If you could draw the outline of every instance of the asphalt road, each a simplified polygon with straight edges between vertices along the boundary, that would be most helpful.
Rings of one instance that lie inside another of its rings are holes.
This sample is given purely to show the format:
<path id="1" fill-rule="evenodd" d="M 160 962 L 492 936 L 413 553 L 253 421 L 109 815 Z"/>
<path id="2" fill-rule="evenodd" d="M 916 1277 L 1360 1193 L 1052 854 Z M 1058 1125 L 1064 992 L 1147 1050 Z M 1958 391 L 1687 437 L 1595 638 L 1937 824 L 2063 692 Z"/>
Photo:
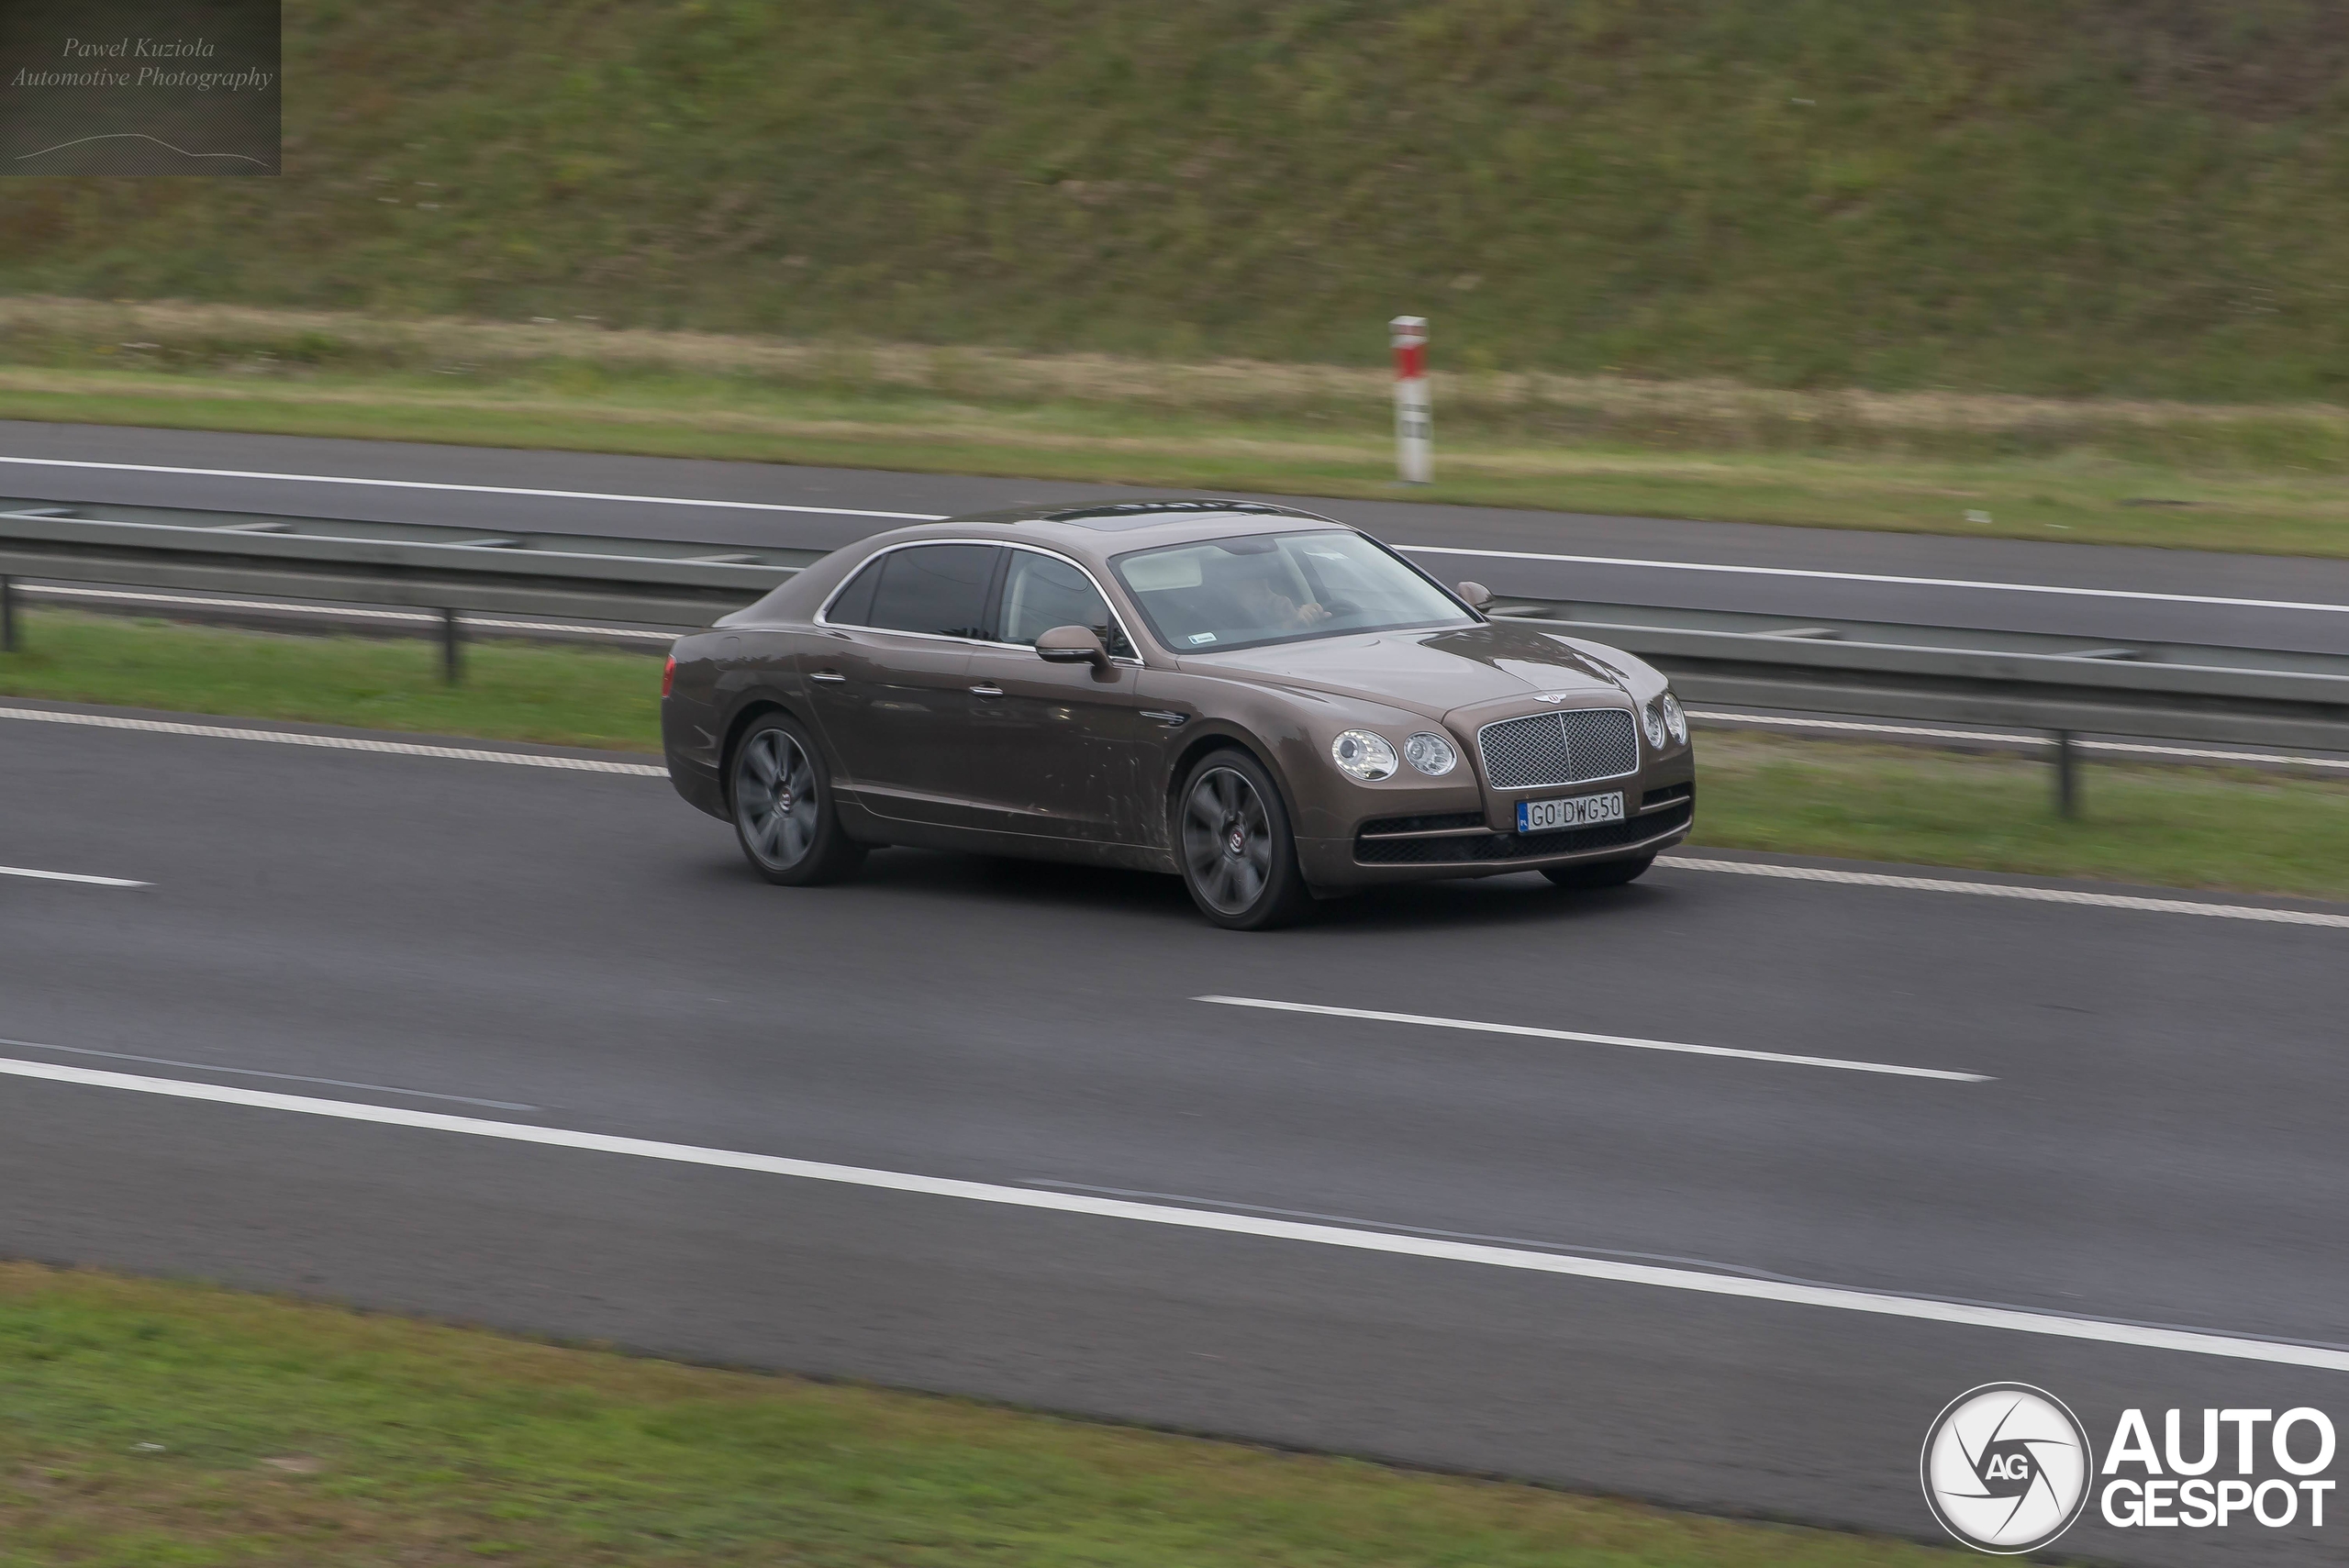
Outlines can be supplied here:
<path id="1" fill-rule="evenodd" d="M 1524 876 L 1362 897 L 1304 931 L 1248 937 L 1208 929 L 1169 880 L 886 851 L 850 886 L 781 891 L 748 876 L 724 828 L 686 809 L 661 778 L 0 718 L 0 866 L 145 882 L 133 887 L 0 876 L 0 1253 L 202 1276 L 724 1362 L 778 1366 L 1750 1513 L 1930 1536 L 1915 1462 L 1929 1419 L 1962 1389 L 2011 1378 L 2054 1390 L 2104 1443 L 2121 1407 L 2321 1407 L 2349 1424 L 2349 1368 L 2272 1364 L 2264 1339 L 2349 1344 L 2340 1000 L 2349 929 L 1688 870 L 1579 897 Z M 2339 1561 L 2338 1507 L 2328 1529 L 2119 1531 L 2087 1518 L 2065 1550 L 2147 1564 Z M 1414 1014 L 1976 1075 L 1942 1078 L 1214 1005 L 1207 995 Z M 709 1167 L 693 1151 L 776 1156 L 889 1173 L 899 1191 L 826 1170 Z M 2121 1323 L 2185 1325 L 2228 1337 L 2216 1355 L 2135 1342 Z M 1133 1212 L 1054 1212 L 1004 1202 L 1003 1192 L 1133 1196 Z M 352 1122 L 334 1107 L 479 1118 L 473 1127 Z M 1289 1215 L 1359 1240 L 1222 1230 Z M 575 1133 L 664 1141 L 675 1151 L 516 1141 Z M 1829 1286 L 1802 1300 L 1719 1294 L 1722 1281 Z M 1985 1328 L 1948 1303 L 2000 1303 L 2023 1316 Z M 277 1106 L 188 1099 L 211 1092 L 304 1096 Z M 128 1076 L 81 1083 L 24 1077 L 54 1068 Z M 1588 1277 L 1644 1262 L 1654 1277 Z"/>
<path id="2" fill-rule="evenodd" d="M 2080 635 L 2122 641 L 2172 641 L 2349 653 L 2349 562 L 1423 505 L 1268 497 L 1326 511 L 1397 545 L 1432 547 L 1421 562 L 1449 580 L 1475 576 L 1505 595 Z M 0 495 L 132 505 L 160 505 L 685 539 L 719 544 L 832 549 L 906 520 L 1032 502 L 1161 493 L 1091 484 L 715 462 L 0 421 Z"/>

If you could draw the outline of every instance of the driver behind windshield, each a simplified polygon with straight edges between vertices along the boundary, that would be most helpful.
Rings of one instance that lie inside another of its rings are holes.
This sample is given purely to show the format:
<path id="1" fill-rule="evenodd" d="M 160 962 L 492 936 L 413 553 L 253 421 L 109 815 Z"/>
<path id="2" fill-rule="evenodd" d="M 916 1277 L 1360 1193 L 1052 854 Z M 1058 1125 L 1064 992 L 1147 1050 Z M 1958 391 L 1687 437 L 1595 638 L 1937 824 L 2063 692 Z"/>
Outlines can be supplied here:
<path id="1" fill-rule="evenodd" d="M 1312 598 L 1293 596 L 1287 590 L 1297 587 L 1282 567 L 1286 563 L 1277 553 L 1225 559 L 1214 562 L 1213 574 L 1239 609 L 1232 624 L 1264 630 L 1301 631 L 1329 618 L 1331 612 Z"/>
<path id="2" fill-rule="evenodd" d="M 1161 641 L 1177 651 L 1209 651 L 1356 631 L 1473 624 L 1473 618 L 1430 580 L 1373 540 L 1349 530 L 1329 528 L 1284 534 L 1245 536 L 1139 550 L 1114 559 L 1114 568 Z"/>

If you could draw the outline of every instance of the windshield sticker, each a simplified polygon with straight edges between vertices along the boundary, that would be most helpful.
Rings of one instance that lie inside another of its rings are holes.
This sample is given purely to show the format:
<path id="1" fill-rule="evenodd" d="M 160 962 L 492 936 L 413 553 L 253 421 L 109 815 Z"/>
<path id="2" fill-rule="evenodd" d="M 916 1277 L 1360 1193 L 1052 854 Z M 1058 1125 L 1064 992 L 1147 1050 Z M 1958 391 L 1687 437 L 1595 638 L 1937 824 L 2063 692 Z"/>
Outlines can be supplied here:
<path id="1" fill-rule="evenodd" d="M 1217 639 L 1217 634 L 1210 632 L 1191 634 L 1188 640 L 1195 645 L 1215 642 Z"/>

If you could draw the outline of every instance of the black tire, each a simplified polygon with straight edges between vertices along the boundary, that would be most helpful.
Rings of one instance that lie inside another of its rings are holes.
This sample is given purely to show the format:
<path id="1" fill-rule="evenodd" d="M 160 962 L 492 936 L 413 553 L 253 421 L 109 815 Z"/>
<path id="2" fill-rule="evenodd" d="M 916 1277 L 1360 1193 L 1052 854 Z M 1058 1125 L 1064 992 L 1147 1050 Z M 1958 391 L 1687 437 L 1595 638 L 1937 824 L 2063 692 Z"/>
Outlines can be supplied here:
<path id="1" fill-rule="evenodd" d="M 1207 755 L 1192 767 L 1176 796 L 1173 837 L 1185 884 L 1199 911 L 1215 924 L 1232 930 L 1259 930 L 1297 922 L 1311 910 L 1313 900 L 1297 862 L 1294 838 L 1280 794 L 1264 767 L 1243 751 L 1224 749 Z"/>
<path id="2" fill-rule="evenodd" d="M 1655 857 L 1651 854 L 1642 857 L 1543 868 L 1541 873 L 1558 887 L 1573 889 L 1594 889 L 1624 885 L 1637 879 L 1651 868 Z"/>
<path id="3" fill-rule="evenodd" d="M 850 839 L 841 827 L 827 773 L 815 741 L 796 721 L 778 713 L 756 719 L 739 740 L 728 765 L 728 803 L 741 850 L 754 870 L 768 882 L 783 885 L 811 885 L 840 879 L 854 871 L 866 850 Z"/>

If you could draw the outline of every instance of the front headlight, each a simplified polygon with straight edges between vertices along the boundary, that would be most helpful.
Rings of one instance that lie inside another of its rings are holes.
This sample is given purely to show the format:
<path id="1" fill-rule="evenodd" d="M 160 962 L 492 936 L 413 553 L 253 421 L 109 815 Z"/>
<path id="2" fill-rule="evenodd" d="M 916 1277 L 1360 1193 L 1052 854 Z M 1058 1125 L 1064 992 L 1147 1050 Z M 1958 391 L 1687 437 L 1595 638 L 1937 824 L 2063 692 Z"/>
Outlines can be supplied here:
<path id="1" fill-rule="evenodd" d="M 1331 745 L 1332 759 L 1341 771 L 1356 779 L 1367 782 L 1384 780 L 1397 772 L 1397 759 L 1395 748 L 1382 737 L 1367 731 L 1350 729 L 1336 737 Z"/>
<path id="2" fill-rule="evenodd" d="M 1450 773 L 1458 764 L 1456 751 L 1444 737 L 1430 732 L 1420 732 L 1408 737 L 1404 747 L 1404 758 L 1419 772 L 1432 776 L 1440 776 Z"/>
<path id="3" fill-rule="evenodd" d="M 1651 701 L 1642 708 L 1642 727 L 1651 750 L 1662 751 L 1667 743 L 1670 733 L 1659 703 Z"/>
<path id="4" fill-rule="evenodd" d="M 1687 743 L 1689 732 L 1687 715 L 1674 695 L 1667 690 L 1662 696 L 1659 705 L 1667 728 L 1675 743 Z"/>

